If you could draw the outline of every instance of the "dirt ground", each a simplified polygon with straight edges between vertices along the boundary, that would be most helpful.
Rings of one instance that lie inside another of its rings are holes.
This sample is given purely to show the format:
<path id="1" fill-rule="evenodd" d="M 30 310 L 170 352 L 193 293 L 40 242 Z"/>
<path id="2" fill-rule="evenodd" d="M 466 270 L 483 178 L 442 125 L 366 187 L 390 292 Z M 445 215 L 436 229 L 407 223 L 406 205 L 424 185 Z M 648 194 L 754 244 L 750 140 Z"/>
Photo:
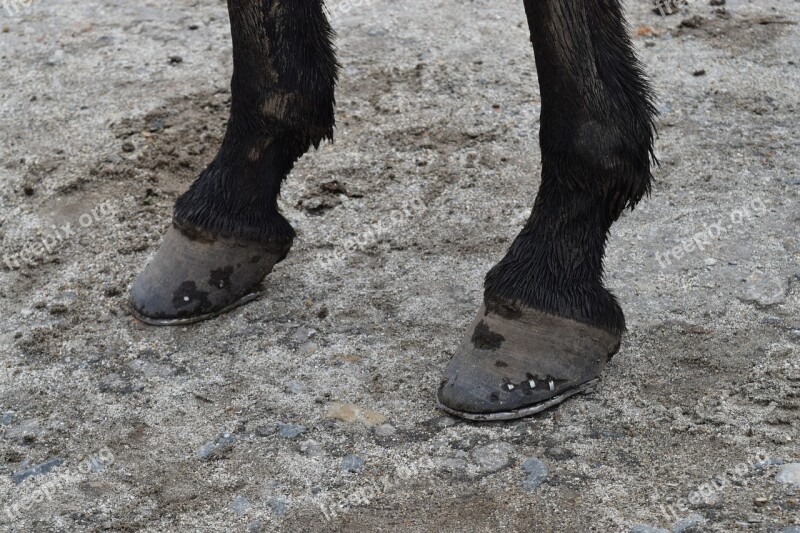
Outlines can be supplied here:
<path id="1" fill-rule="evenodd" d="M 657 16 L 646 0 L 628 0 L 634 39 L 660 96 L 657 182 L 652 197 L 614 226 L 608 250 L 607 281 L 626 311 L 629 330 L 598 391 L 526 420 L 495 424 L 466 423 L 442 414 L 432 403 L 441 372 L 480 304 L 483 273 L 501 257 L 529 213 L 538 183 L 538 87 L 521 3 L 480 0 L 356 0 L 331 3 L 342 65 L 336 141 L 302 159 L 285 185 L 280 205 L 299 233 L 293 251 L 266 280 L 267 297 L 211 322 L 169 329 L 147 327 L 132 319 L 125 303 L 132 279 L 154 253 L 170 220 L 172 203 L 216 152 L 227 117 L 231 52 L 226 8 L 223 1 L 10 0 L 0 7 L 0 462 L 0 523 L 10 531 L 640 531 L 799 531 L 800 522 L 800 341 L 799 2 L 782 0 L 730 0 L 721 8 L 696 0 L 672 17 Z"/>

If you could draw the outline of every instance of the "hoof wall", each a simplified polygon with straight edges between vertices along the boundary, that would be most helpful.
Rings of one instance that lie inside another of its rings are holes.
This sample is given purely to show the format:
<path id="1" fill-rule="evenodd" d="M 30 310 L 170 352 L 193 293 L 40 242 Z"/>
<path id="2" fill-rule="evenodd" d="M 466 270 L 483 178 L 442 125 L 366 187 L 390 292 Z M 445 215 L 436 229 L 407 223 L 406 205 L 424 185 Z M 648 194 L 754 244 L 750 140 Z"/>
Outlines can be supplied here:
<path id="1" fill-rule="evenodd" d="M 471 421 L 495 421 L 512 420 L 526 417 L 543 411 L 559 404 L 576 394 L 593 392 L 601 380 L 598 378 L 569 390 L 540 403 L 517 409 L 506 411 L 501 411 L 490 413 L 473 413 L 455 410 L 442 403 L 437 397 L 437 407 L 450 414 Z"/>
<path id="2" fill-rule="evenodd" d="M 147 324 L 160 326 L 189 324 L 215 317 L 260 297 L 258 286 L 275 265 L 287 255 L 290 244 L 280 245 L 243 242 L 228 238 L 216 237 L 191 230 L 186 231 L 173 224 L 154 258 L 134 282 L 130 297 L 130 306 L 134 317 Z"/>
<path id="3" fill-rule="evenodd" d="M 573 395 L 593 390 L 598 384 L 605 365 L 619 347 L 620 335 L 570 319 L 507 303 L 491 302 L 488 307 L 482 307 L 469 334 L 450 361 L 437 394 L 437 405 L 446 412 L 470 420 L 508 420 L 532 415 L 559 404 Z"/>

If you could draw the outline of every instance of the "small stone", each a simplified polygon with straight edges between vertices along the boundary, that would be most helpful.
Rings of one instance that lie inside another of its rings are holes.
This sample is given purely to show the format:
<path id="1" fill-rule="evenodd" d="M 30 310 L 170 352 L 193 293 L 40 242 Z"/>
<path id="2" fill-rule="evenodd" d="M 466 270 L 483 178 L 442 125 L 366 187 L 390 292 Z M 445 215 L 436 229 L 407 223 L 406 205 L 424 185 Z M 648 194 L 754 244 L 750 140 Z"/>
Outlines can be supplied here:
<path id="1" fill-rule="evenodd" d="M 299 346 L 298 349 L 299 354 L 304 355 L 308 355 L 312 354 L 317 351 L 319 347 L 316 343 L 312 342 L 306 342 Z"/>
<path id="2" fill-rule="evenodd" d="M 60 49 L 55 51 L 47 61 L 47 65 L 53 66 L 58 65 L 64 63 L 65 59 L 65 54 L 63 50 Z"/>
<path id="3" fill-rule="evenodd" d="M 546 479 L 549 472 L 547 466 L 540 460 L 536 458 L 528 458 L 523 463 L 522 468 L 527 474 L 526 478 L 523 482 L 523 488 L 527 491 L 532 491 L 539 487 Z"/>
<path id="4" fill-rule="evenodd" d="M 554 459 L 559 460 L 567 460 L 572 458 L 576 455 L 572 451 L 560 446 L 553 446 L 545 450 L 545 455 Z"/>
<path id="5" fill-rule="evenodd" d="M 755 505 L 760 506 L 766 505 L 768 503 L 769 499 L 765 497 L 755 497 L 753 501 Z"/>
<path id="6" fill-rule="evenodd" d="M 383 424 L 376 427 L 374 431 L 376 435 L 385 437 L 394 435 L 396 433 L 396 429 L 390 424 Z"/>
<path id="7" fill-rule="evenodd" d="M 303 343 L 308 341 L 316 335 L 316 330 L 309 328 L 304 327 L 300 326 L 302 327 L 297 328 L 293 335 L 293 340 L 298 343 Z"/>
<path id="8" fill-rule="evenodd" d="M 226 451 L 231 448 L 236 441 L 236 437 L 228 432 L 220 434 L 215 440 L 207 442 L 197 450 L 196 455 L 200 458 L 206 460 L 217 458 L 221 456 Z"/>
<path id="9" fill-rule="evenodd" d="M 726 0 L 710 0 L 709 3 L 712 6 L 722 6 L 726 4 Z"/>
<path id="10" fill-rule="evenodd" d="M 785 464 L 784 460 L 780 458 L 767 458 L 754 464 L 753 467 L 758 470 L 771 466 L 779 466 Z"/>
<path id="11" fill-rule="evenodd" d="M 707 258 L 706 260 L 705 258 L 704 264 L 707 266 L 714 266 L 717 264 L 717 260 L 713 258 Z"/>
<path id="12" fill-rule="evenodd" d="M 800 463 L 789 463 L 781 466 L 776 476 L 776 480 L 781 483 L 794 485 L 796 487 L 800 487 Z"/>
<path id="13" fill-rule="evenodd" d="M 248 513 L 249 506 L 249 502 L 246 497 L 240 495 L 236 497 L 231 505 L 231 508 L 238 517 L 241 517 Z"/>
<path id="14" fill-rule="evenodd" d="M 177 55 L 171 55 L 170 57 L 169 55 L 169 60 L 170 64 L 176 65 L 181 63 L 183 62 L 183 58 L 181 56 Z"/>
<path id="15" fill-rule="evenodd" d="M 106 470 L 106 465 L 101 458 L 97 457 L 93 457 L 89 459 L 88 464 L 90 471 L 94 473 L 98 473 L 102 472 Z"/>
<path id="16" fill-rule="evenodd" d="M 437 420 L 436 425 L 441 428 L 445 428 L 450 427 L 456 424 L 456 421 L 450 416 L 444 416 Z"/>
<path id="17" fill-rule="evenodd" d="M 693 76 L 698 77 L 703 76 L 706 74 L 706 70 L 704 69 L 698 69 L 693 72 Z"/>
<path id="18" fill-rule="evenodd" d="M 64 463 L 64 459 L 56 458 L 25 469 L 13 474 L 12 479 L 15 484 L 19 484 L 27 478 L 47 474 L 57 467 Z"/>
<path id="19" fill-rule="evenodd" d="M 290 380 L 285 384 L 284 391 L 289 394 L 303 394 L 305 391 L 305 386 L 301 382 L 294 380 Z"/>
<path id="20" fill-rule="evenodd" d="M 699 28 L 705 23 L 705 19 L 700 16 L 696 15 L 683 20 L 682 20 L 678 27 L 685 28 L 689 28 L 694 29 Z"/>
<path id="21" fill-rule="evenodd" d="M 300 443 L 299 448 L 302 453 L 308 456 L 318 456 L 322 454 L 322 449 L 321 445 L 317 442 L 313 440 L 309 439 Z"/>
<path id="22" fill-rule="evenodd" d="M 455 457 L 453 458 L 435 458 L 433 461 L 435 468 L 442 471 L 453 474 L 458 474 L 466 471 L 468 467 L 468 462 L 463 458 Z"/>
<path id="23" fill-rule="evenodd" d="M 292 439 L 298 436 L 307 431 L 307 427 L 302 425 L 292 424 L 288 424 L 278 423 L 278 433 L 280 437 Z"/>
<path id="24" fill-rule="evenodd" d="M 514 452 L 514 447 L 510 444 L 503 442 L 497 442 L 474 448 L 471 452 L 471 459 L 477 464 L 481 471 L 486 473 L 495 472 L 511 465 L 510 455 Z"/>
<path id="25" fill-rule="evenodd" d="M 283 497 L 271 497 L 266 503 L 277 516 L 282 516 L 286 513 L 287 509 L 287 500 Z"/>
<path id="26" fill-rule="evenodd" d="M 130 153 L 135 151 L 135 145 L 131 142 L 125 142 L 126 143 L 123 143 L 121 149 L 122 147 L 123 152 Z"/>
<path id="27" fill-rule="evenodd" d="M 14 418 L 14 412 L 8 411 L 10 412 L 5 412 L 0 418 L 0 425 L 9 425 L 13 422 Z"/>
<path id="28" fill-rule="evenodd" d="M 672 533 L 691 533 L 706 521 L 702 515 L 695 513 L 677 521 L 672 528 Z"/>
<path id="29" fill-rule="evenodd" d="M 343 458 L 341 470 L 347 472 L 355 473 L 360 472 L 364 468 L 365 462 L 362 458 L 352 454 L 349 454 Z"/>
<path id="30" fill-rule="evenodd" d="M 382 414 L 378 412 L 364 409 L 353 404 L 345 403 L 331 403 L 328 408 L 326 417 L 348 423 L 358 422 L 369 427 L 373 427 L 387 422 L 387 418 Z"/>
<path id="31" fill-rule="evenodd" d="M 780 279 L 757 278 L 748 280 L 744 295 L 739 298 L 742 302 L 752 303 L 758 308 L 768 308 L 786 302 L 788 287 L 786 282 Z"/>
<path id="32" fill-rule="evenodd" d="M 630 531 L 630 533 L 671 533 L 667 530 L 662 528 L 653 527 L 648 525 L 635 525 Z"/>

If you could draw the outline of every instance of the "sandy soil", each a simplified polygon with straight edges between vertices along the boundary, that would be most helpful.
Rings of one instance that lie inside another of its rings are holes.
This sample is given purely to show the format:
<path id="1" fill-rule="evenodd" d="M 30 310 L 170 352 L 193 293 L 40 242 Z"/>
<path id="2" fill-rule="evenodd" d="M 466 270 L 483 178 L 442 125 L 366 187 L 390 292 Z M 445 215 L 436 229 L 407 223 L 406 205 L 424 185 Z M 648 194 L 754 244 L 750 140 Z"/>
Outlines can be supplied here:
<path id="1" fill-rule="evenodd" d="M 268 297 L 212 322 L 174 329 L 147 328 L 132 319 L 126 307 L 128 285 L 158 247 L 175 199 L 216 152 L 228 113 L 230 50 L 226 5 L 219 0 L 160 2 L 25 0 L 13 14 L 0 8 L 0 365 L 0 521 L 9 531 L 309 531 L 645 531 L 640 524 L 676 531 L 780 531 L 800 523 L 800 489 L 790 464 L 800 462 L 800 183 L 798 142 L 800 2 L 729 0 L 723 10 L 695 0 L 680 14 L 657 17 L 644 0 L 630 0 L 628 9 L 637 45 L 660 95 L 657 184 L 652 197 L 614 226 L 607 261 L 607 280 L 626 310 L 630 330 L 597 391 L 527 420 L 493 425 L 464 423 L 436 411 L 432 399 L 441 371 L 480 303 L 483 273 L 502 256 L 527 216 L 538 184 L 538 88 L 521 3 L 480 0 L 361 0 L 354 8 L 332 3 L 342 64 L 336 142 L 302 159 L 285 186 L 281 206 L 299 232 L 295 248 L 267 280 Z"/>

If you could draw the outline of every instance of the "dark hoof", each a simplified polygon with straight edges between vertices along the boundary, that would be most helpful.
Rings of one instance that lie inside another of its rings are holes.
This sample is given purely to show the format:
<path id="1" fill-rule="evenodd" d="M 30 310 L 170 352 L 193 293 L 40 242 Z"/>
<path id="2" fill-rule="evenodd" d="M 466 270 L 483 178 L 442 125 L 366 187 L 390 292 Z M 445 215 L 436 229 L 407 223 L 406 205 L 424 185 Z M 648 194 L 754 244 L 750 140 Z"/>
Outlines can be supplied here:
<path id="1" fill-rule="evenodd" d="M 134 282 L 131 293 L 130 302 L 133 314 L 137 319 L 152 325 L 177 325 L 193 323 L 217 316 L 260 296 L 257 286 L 279 261 L 285 257 L 291 244 L 280 245 L 243 242 L 229 238 L 215 237 L 199 231 L 185 229 L 173 223 L 155 257 Z"/>
<path id="2" fill-rule="evenodd" d="M 595 387 L 606 364 L 619 347 L 620 336 L 580 322 L 547 314 L 533 309 L 504 304 L 491 304 L 489 310 L 483 305 L 470 332 L 449 363 L 437 395 L 437 406 L 449 413 L 469 420 L 509 420 L 531 415 L 558 404 L 575 394 L 588 391 Z"/>

